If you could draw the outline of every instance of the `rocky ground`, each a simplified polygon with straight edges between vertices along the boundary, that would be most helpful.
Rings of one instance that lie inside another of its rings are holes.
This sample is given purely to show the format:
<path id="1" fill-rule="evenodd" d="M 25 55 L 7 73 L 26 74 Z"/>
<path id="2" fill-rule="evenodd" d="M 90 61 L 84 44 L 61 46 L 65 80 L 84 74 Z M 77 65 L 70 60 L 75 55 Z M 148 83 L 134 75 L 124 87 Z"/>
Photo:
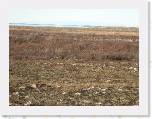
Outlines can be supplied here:
<path id="1" fill-rule="evenodd" d="M 52 59 L 48 60 L 44 60 L 32 61 L 33 60 L 25 61 L 14 61 L 10 62 L 10 105 L 25 105 L 23 106 L 32 105 L 48 105 L 67 106 L 65 105 L 82 106 L 89 105 L 96 106 L 100 105 L 104 106 L 125 105 L 138 105 L 139 95 L 138 82 L 139 84 L 138 75 L 138 64 L 135 62 L 125 62 L 127 61 L 121 62 L 116 61 L 94 62 L 82 62 L 75 60 L 56 60 Z"/>
<path id="2" fill-rule="evenodd" d="M 10 26 L 9 37 L 9 55 L 10 59 L 9 70 L 9 105 L 12 106 L 100 106 L 122 106 L 139 105 L 139 67 L 138 63 L 139 45 L 139 37 L 138 28 L 120 27 L 83 28 L 51 27 L 36 27 Z"/>

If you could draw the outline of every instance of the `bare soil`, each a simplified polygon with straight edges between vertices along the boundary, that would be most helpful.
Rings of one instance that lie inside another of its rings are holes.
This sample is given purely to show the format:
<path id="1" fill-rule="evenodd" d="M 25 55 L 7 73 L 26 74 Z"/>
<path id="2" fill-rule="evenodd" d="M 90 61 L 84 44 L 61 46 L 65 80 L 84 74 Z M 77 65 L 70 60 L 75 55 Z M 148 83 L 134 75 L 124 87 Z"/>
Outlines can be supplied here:
<path id="1" fill-rule="evenodd" d="M 9 102 L 10 106 L 126 106 L 139 105 L 139 84 L 138 45 L 138 28 L 121 28 L 117 27 L 113 28 L 86 28 L 82 29 L 78 28 L 65 28 L 43 27 L 16 27 L 10 26 L 10 57 L 9 78 L 10 76 L 9 85 Z"/>

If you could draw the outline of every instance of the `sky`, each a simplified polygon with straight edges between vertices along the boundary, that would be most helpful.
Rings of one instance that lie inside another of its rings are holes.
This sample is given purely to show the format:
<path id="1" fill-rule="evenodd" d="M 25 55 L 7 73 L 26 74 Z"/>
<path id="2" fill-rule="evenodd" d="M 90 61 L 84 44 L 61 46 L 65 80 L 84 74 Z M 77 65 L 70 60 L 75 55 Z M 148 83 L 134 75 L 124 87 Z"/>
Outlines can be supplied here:
<path id="1" fill-rule="evenodd" d="M 45 24 L 64 25 L 78 25 L 83 26 L 81 25 L 100 26 L 121 26 L 138 27 L 139 25 L 139 20 L 138 11 L 134 9 L 14 9 L 10 11 L 9 16 L 9 23 L 18 23 L 37 24 Z"/>

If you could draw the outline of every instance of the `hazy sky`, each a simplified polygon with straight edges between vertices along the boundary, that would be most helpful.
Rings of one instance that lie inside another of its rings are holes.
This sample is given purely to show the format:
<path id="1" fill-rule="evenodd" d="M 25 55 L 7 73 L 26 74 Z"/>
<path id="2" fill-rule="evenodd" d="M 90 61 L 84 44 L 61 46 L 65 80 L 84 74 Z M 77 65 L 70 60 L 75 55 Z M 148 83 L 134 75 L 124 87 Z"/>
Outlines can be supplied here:
<path id="1" fill-rule="evenodd" d="M 41 24 L 46 24 L 65 25 L 84 25 L 103 26 L 139 26 L 139 22 L 138 13 L 136 10 L 130 9 L 13 9 L 15 10 L 11 10 L 9 16 L 9 22 L 12 23 L 22 23 Z"/>

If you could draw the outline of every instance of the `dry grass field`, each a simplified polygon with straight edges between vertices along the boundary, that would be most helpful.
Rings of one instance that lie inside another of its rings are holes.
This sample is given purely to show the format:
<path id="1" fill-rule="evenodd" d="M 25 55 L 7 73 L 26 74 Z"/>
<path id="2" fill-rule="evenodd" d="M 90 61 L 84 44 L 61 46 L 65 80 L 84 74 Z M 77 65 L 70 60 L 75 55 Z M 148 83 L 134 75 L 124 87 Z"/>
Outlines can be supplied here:
<path id="1" fill-rule="evenodd" d="M 138 63 L 139 43 L 139 37 L 138 28 L 120 27 L 105 27 L 85 28 L 51 27 L 46 27 L 10 26 L 9 34 L 9 51 L 10 55 L 9 80 L 9 101 L 10 106 L 126 106 L 139 105 L 139 67 Z"/>

